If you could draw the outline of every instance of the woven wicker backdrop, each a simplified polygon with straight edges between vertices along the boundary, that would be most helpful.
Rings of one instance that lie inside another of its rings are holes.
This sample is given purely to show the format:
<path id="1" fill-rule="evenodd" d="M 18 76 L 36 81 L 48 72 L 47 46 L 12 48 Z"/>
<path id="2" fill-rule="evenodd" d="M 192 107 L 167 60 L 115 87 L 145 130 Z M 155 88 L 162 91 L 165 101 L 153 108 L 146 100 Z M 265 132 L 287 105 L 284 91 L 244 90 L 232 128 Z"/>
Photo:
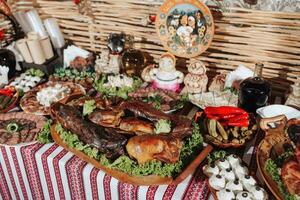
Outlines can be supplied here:
<path id="1" fill-rule="evenodd" d="M 221 13 L 213 11 L 215 22 L 216 30 L 213 42 L 210 48 L 203 54 L 197 58 L 207 63 L 210 72 L 216 72 L 222 70 L 231 70 L 242 64 L 253 69 L 255 62 L 262 61 L 265 63 L 264 76 L 273 82 L 274 88 L 274 94 L 283 96 L 289 91 L 289 86 L 300 74 L 300 13 L 286 13 L 261 11 L 238 8 L 233 8 L 229 11 Z M 72 40 L 78 45 L 92 51 L 99 52 L 105 47 L 107 35 L 112 32 L 123 32 L 134 35 L 136 40 L 135 47 L 147 52 L 157 60 L 159 56 L 164 50 L 156 34 L 154 25 L 150 25 L 146 27 L 141 25 L 141 19 L 150 14 L 155 14 L 162 2 L 157 0 L 87 0 L 87 7 L 85 14 L 80 14 L 76 5 L 70 0 L 52 0 L 50 1 L 38 0 L 31 1 L 27 0 L 9 0 L 12 10 L 27 10 L 33 7 L 37 8 L 42 18 L 53 17 L 57 18 L 66 38 Z M 181 65 L 185 65 L 186 60 L 180 60 Z"/>

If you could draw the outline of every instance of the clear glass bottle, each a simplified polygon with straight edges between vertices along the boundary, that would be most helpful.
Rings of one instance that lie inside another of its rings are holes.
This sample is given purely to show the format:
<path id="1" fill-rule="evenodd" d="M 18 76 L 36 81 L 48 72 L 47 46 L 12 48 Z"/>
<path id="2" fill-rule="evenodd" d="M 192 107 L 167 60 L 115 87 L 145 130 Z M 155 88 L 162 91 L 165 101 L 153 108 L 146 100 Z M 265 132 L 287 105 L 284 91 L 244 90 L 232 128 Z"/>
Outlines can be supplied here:
<path id="1" fill-rule="evenodd" d="M 256 110 L 259 108 L 267 105 L 270 97 L 271 91 L 271 85 L 269 82 L 262 78 L 262 74 L 263 66 L 265 66 L 261 63 L 257 63 L 255 67 L 255 69 L 254 76 L 246 79 L 241 83 L 239 93 L 239 106 L 248 112 L 252 113 L 256 113 Z"/>

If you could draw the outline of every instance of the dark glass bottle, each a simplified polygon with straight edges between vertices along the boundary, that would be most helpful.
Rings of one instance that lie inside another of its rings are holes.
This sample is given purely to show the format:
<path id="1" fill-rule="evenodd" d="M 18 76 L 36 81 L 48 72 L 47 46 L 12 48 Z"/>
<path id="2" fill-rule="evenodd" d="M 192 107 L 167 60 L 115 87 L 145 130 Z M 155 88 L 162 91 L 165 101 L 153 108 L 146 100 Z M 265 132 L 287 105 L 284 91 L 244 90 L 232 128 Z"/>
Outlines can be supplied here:
<path id="1" fill-rule="evenodd" d="M 257 63 L 255 69 L 254 76 L 243 81 L 240 86 L 239 97 L 239 106 L 248 112 L 253 113 L 255 113 L 258 108 L 262 107 L 267 105 L 270 97 L 271 91 L 271 84 L 262 78 L 262 74 L 263 64 L 261 63 Z"/>

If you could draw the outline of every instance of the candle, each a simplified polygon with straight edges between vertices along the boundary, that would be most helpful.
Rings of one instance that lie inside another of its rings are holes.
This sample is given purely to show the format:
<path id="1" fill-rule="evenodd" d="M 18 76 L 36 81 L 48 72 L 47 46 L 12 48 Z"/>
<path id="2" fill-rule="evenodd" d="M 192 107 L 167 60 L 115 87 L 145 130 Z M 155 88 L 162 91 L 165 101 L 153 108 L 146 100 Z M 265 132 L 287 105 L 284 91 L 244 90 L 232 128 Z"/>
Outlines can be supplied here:
<path id="1" fill-rule="evenodd" d="M 32 31 L 27 33 L 27 38 L 33 40 L 38 40 L 39 38 L 39 36 L 37 32 Z"/>
<path id="2" fill-rule="evenodd" d="M 27 18 L 32 30 L 38 33 L 41 38 L 47 36 L 48 36 L 48 35 L 39 16 L 36 10 L 34 9 L 31 10 L 26 13 Z"/>
<path id="3" fill-rule="evenodd" d="M 26 39 L 21 39 L 17 41 L 16 44 L 17 47 L 22 56 L 25 61 L 25 62 L 30 63 L 34 62 L 33 61 L 33 60 L 28 47 L 26 41 Z"/>
<path id="4" fill-rule="evenodd" d="M 39 41 L 40 40 L 33 40 L 29 39 L 28 41 L 27 39 L 27 43 L 32 57 L 35 64 L 42 64 L 44 63 L 46 59 L 45 58 L 44 52 Z"/>
<path id="5" fill-rule="evenodd" d="M 65 41 L 62 33 L 56 20 L 57 19 L 51 18 L 47 18 L 49 19 L 44 20 L 44 24 L 48 33 L 50 36 L 52 43 L 55 48 L 61 48 L 65 45 Z"/>
<path id="6" fill-rule="evenodd" d="M 43 37 L 45 38 L 41 38 L 40 43 L 44 53 L 46 59 L 49 59 L 53 57 L 54 55 L 53 51 L 49 37 Z"/>
<path id="7" fill-rule="evenodd" d="M 27 16 L 24 11 L 20 11 L 13 13 L 13 14 L 17 21 L 20 25 L 22 29 L 25 33 L 27 33 L 31 31 L 32 31 L 31 27 L 28 21 Z"/>

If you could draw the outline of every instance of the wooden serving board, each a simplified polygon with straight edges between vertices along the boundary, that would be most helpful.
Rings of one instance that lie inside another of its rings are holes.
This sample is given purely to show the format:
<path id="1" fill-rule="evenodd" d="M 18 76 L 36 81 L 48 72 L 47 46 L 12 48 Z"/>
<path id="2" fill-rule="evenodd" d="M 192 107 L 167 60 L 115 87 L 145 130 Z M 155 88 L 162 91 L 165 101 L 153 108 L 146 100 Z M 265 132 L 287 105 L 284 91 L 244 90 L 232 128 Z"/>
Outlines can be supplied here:
<path id="1" fill-rule="evenodd" d="M 51 134 L 53 139 L 56 143 L 74 154 L 81 159 L 93 165 L 97 168 L 103 171 L 107 174 L 117 179 L 122 182 L 131 184 L 136 185 L 146 186 L 151 185 L 178 184 L 184 180 L 188 176 L 193 173 L 202 161 L 206 158 L 208 154 L 212 151 L 213 147 L 209 145 L 205 147 L 195 159 L 195 160 L 190 163 L 182 172 L 176 179 L 154 175 L 142 176 L 133 176 L 117 170 L 111 169 L 102 165 L 96 160 L 89 157 L 82 152 L 69 147 L 63 141 L 58 134 L 55 129 L 55 124 L 51 126 Z"/>
<path id="2" fill-rule="evenodd" d="M 284 200 L 284 198 L 279 190 L 279 189 L 275 181 L 270 177 L 268 173 L 265 169 L 265 165 L 268 158 L 265 153 L 262 149 L 264 142 L 267 142 L 267 137 L 269 137 L 273 135 L 274 137 L 278 138 L 284 134 L 284 130 L 283 130 L 287 121 L 285 116 L 284 115 L 280 115 L 280 116 L 269 118 L 262 119 L 260 122 L 260 126 L 263 131 L 265 131 L 265 137 L 260 143 L 257 149 L 256 158 L 258 169 L 264 181 L 271 192 L 275 197 L 276 199 L 280 200 Z M 277 123 L 275 122 L 280 122 L 280 126 L 279 124 L 276 128 L 270 129 L 267 125 L 271 123 Z"/>

